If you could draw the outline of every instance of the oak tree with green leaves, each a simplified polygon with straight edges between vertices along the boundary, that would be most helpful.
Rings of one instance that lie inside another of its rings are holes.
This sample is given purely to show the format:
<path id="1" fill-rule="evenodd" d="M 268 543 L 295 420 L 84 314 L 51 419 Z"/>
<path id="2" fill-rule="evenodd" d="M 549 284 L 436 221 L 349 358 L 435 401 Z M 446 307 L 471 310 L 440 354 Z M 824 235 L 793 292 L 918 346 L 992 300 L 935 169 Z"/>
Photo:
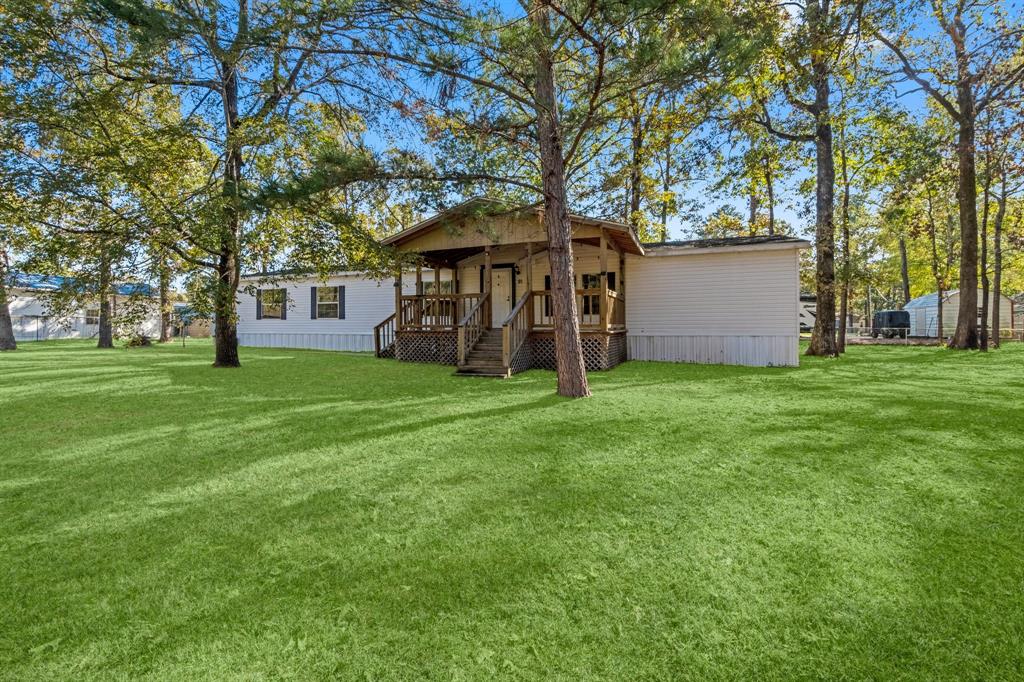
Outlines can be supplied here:
<path id="1" fill-rule="evenodd" d="M 956 154 L 958 162 L 958 192 L 960 241 L 959 306 L 956 330 L 948 346 L 959 349 L 977 349 L 980 344 L 978 317 L 978 176 L 976 166 L 978 117 L 990 107 L 997 107 L 1018 96 L 1024 77 L 1024 17 L 1012 14 L 1012 8 L 997 0 L 934 0 L 928 3 L 913 0 L 892 5 L 891 12 L 880 20 L 874 35 L 892 54 L 894 73 L 925 93 L 956 124 Z M 924 34 L 921 29 L 930 25 L 935 29 Z"/>

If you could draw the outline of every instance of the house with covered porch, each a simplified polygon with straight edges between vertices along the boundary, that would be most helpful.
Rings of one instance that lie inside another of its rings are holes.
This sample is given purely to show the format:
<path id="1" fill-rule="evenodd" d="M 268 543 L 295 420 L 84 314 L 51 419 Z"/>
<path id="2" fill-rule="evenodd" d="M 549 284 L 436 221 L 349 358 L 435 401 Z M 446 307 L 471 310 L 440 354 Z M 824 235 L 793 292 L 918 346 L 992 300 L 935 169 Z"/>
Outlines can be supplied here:
<path id="1" fill-rule="evenodd" d="M 415 265 L 396 274 L 392 288 L 354 272 L 340 273 L 321 283 L 307 276 L 268 277 L 265 273 L 248 276 L 248 290 L 239 299 L 239 336 L 242 344 L 374 351 L 379 357 L 454 365 L 461 374 L 505 376 L 530 368 L 554 368 L 554 324 L 546 233 L 541 206 L 507 209 L 477 198 L 428 219 L 382 241 Z M 642 244 L 630 225 L 580 216 L 571 216 L 578 321 L 588 371 L 608 369 L 628 359 L 770 366 L 798 364 L 799 251 L 810 244 L 791 237 L 757 237 Z M 262 285 L 273 278 L 274 288 Z"/>

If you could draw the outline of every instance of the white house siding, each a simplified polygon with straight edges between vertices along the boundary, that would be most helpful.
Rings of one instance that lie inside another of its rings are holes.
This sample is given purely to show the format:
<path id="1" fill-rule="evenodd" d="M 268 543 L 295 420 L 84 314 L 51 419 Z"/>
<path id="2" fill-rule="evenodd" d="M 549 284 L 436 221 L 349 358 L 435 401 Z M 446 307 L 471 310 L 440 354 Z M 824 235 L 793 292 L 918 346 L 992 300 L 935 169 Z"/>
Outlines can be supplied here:
<path id="1" fill-rule="evenodd" d="M 772 245 L 767 249 L 746 248 L 672 251 L 670 246 L 659 255 L 660 248 L 650 249 L 647 258 L 631 257 L 626 260 L 625 279 L 629 359 L 757 366 L 794 366 L 798 364 L 799 272 L 799 250 L 792 245 Z"/>
<path id="2" fill-rule="evenodd" d="M 15 289 L 10 292 L 9 307 L 16 340 L 21 341 L 87 338 L 92 338 L 99 333 L 99 324 L 86 324 L 85 308 L 73 314 L 62 316 L 53 316 L 48 309 L 45 294 L 26 289 Z M 149 311 L 139 324 L 136 331 L 151 336 L 158 336 L 160 324 L 158 303 L 154 300 Z M 111 302 L 115 310 L 123 298 L 114 295 Z"/>
<path id="3" fill-rule="evenodd" d="M 240 289 L 238 297 L 238 328 L 239 344 L 246 346 L 300 348 L 353 351 L 374 351 L 373 328 L 396 311 L 393 280 L 379 281 L 354 273 L 333 276 L 324 281 L 313 278 L 290 279 L 272 283 L 257 284 L 257 280 L 246 280 L 243 285 L 259 286 L 266 289 L 285 288 L 288 292 L 288 306 L 286 319 L 256 319 L 256 302 L 253 294 Z M 314 286 L 320 287 L 345 286 L 345 319 L 311 319 L 311 294 L 309 289 Z M 415 294 L 415 275 L 410 273 L 403 277 L 403 293 Z M 423 270 L 424 282 L 434 281 L 432 271 Z M 442 279 L 447 281 L 448 277 L 443 271 Z"/>

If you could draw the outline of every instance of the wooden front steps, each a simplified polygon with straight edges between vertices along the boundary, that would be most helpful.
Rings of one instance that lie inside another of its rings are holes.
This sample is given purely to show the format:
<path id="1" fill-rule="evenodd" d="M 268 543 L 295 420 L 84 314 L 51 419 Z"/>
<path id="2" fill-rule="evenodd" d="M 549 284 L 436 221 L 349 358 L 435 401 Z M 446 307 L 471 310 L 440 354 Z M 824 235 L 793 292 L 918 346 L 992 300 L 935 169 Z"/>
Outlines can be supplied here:
<path id="1" fill-rule="evenodd" d="M 507 378 L 510 374 L 509 369 L 503 365 L 502 330 L 498 328 L 485 331 L 470 352 L 465 363 L 458 367 L 456 374 L 462 376 L 483 376 Z"/>

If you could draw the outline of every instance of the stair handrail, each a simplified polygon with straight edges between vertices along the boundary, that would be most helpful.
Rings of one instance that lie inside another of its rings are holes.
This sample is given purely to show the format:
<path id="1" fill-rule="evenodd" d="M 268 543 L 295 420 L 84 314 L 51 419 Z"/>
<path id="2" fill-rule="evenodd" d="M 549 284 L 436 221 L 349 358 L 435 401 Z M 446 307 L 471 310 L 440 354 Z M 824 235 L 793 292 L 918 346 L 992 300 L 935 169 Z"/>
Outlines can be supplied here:
<path id="1" fill-rule="evenodd" d="M 527 290 L 512 309 L 502 324 L 502 349 L 503 367 L 510 368 L 512 359 L 526 341 L 532 328 L 532 315 L 529 314 L 528 303 L 532 300 L 533 292 Z"/>
<path id="2" fill-rule="evenodd" d="M 379 357 L 395 342 L 395 326 L 396 314 L 392 313 L 374 328 L 375 356 Z"/>
<path id="3" fill-rule="evenodd" d="M 479 299 L 460 320 L 458 326 L 457 363 L 461 365 L 465 364 L 469 354 L 483 333 L 484 327 L 483 312 L 489 300 L 490 292 L 486 292 Z"/>

